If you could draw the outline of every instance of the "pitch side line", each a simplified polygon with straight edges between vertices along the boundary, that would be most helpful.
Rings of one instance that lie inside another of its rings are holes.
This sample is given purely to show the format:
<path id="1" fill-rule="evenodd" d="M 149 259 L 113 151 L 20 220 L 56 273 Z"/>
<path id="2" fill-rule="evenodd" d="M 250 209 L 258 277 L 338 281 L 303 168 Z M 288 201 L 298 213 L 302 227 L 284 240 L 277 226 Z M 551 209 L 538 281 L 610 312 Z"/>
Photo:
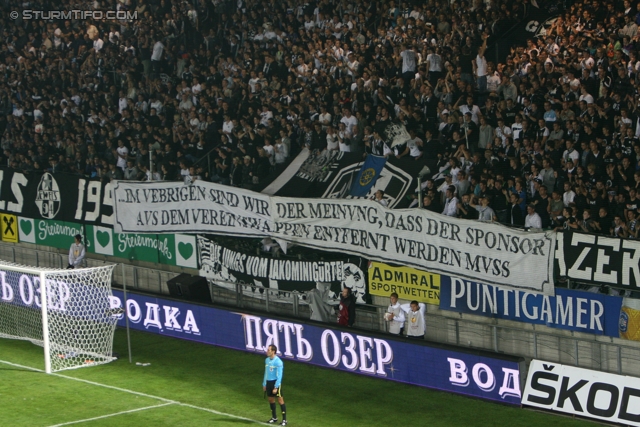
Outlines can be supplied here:
<path id="1" fill-rule="evenodd" d="M 80 420 L 68 422 L 63 423 L 50 426 L 51 427 L 58 427 L 76 424 L 86 422 L 103 419 L 107 418 L 121 415 L 131 413 L 157 408 L 174 404 L 170 402 L 168 403 L 164 403 L 157 405 L 140 408 L 129 410 L 123 411 L 116 413 L 101 416 Z"/>
<path id="2" fill-rule="evenodd" d="M 131 390 L 78 378 L 77 378 L 55 373 L 53 373 L 48 375 L 50 375 L 85 383 L 92 385 L 127 393 L 145 397 L 159 400 L 164 402 L 167 404 L 174 404 L 185 407 L 196 409 L 218 415 L 252 422 L 256 424 L 265 425 L 269 425 L 269 424 L 244 417 L 222 412 L 207 408 L 197 406 L 157 396 Z M 45 371 L 43 370 L 6 361 L 0 359 L 0 363 L 24 369 L 44 373 Z"/>

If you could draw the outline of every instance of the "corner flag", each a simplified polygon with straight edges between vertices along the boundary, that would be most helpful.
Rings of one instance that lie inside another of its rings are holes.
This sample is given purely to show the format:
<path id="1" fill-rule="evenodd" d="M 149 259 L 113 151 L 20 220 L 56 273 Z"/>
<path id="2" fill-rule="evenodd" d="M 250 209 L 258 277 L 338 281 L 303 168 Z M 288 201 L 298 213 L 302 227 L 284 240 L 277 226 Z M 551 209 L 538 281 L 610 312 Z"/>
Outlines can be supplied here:
<path id="1" fill-rule="evenodd" d="M 386 163 L 386 157 L 372 155 L 368 154 L 362 167 L 352 184 L 350 191 L 350 195 L 356 197 L 361 197 L 366 196 L 371 188 L 375 183 Z"/>

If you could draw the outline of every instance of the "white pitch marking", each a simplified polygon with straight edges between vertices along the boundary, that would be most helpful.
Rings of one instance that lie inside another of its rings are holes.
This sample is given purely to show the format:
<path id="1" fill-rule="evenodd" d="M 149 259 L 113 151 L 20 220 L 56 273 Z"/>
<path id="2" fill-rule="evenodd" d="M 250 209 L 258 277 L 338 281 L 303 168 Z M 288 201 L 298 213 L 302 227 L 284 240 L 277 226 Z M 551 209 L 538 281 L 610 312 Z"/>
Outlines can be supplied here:
<path id="1" fill-rule="evenodd" d="M 92 385 L 111 389 L 123 392 L 145 397 L 160 400 L 169 404 L 174 404 L 200 410 L 218 415 L 252 422 L 257 424 L 268 425 L 268 424 L 248 418 L 222 412 L 207 408 L 197 406 L 161 397 L 122 388 L 78 378 L 77 378 L 55 373 L 53 373 L 48 375 L 50 375 L 85 383 Z M 44 373 L 44 370 L 18 364 L 2 360 L 0 360 L 1 363 L 16 367 L 34 371 Z"/>
<path id="2" fill-rule="evenodd" d="M 80 420 L 62 423 L 51 426 L 49 427 L 58 427 L 70 425 L 102 419 L 116 416 L 124 414 L 132 413 L 145 410 L 157 408 L 174 404 L 170 402 L 168 403 L 164 403 L 157 405 L 150 406 L 146 407 L 123 411 L 111 414 Z"/>

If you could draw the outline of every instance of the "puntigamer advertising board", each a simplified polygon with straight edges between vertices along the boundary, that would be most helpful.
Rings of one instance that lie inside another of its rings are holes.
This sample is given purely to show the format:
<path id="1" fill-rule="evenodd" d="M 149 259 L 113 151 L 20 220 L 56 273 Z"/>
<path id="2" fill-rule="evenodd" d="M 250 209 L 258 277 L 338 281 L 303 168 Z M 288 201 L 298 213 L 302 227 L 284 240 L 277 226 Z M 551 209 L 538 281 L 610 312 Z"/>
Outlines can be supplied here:
<path id="1" fill-rule="evenodd" d="M 548 326 L 554 328 L 614 337 L 619 337 L 619 321 L 623 306 L 623 298 L 588 292 L 557 288 L 554 296 L 501 288 L 494 286 L 461 279 L 457 277 L 443 275 L 440 280 L 441 288 L 440 308 L 445 310 Z M 630 328 L 637 328 L 636 322 L 630 322 Z M 629 314 L 636 312 L 629 309 Z"/>

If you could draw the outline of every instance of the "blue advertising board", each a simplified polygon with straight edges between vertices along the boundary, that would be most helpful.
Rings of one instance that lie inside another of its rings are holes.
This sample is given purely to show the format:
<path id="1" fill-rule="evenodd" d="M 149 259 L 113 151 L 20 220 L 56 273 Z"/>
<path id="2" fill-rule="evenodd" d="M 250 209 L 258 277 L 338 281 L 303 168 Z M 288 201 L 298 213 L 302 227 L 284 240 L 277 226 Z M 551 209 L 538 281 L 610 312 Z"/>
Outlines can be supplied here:
<path id="1" fill-rule="evenodd" d="M 543 325 L 551 327 L 614 337 L 619 337 L 618 322 L 622 305 L 622 298 L 600 294 L 559 288 L 555 289 L 556 296 L 550 296 L 515 290 L 500 288 L 490 285 L 473 282 L 450 276 L 441 276 L 440 309 Z"/>
<path id="2" fill-rule="evenodd" d="M 131 328 L 264 355 L 267 345 L 273 344 L 277 346 L 279 356 L 284 360 L 290 360 L 401 382 L 517 405 L 521 402 L 519 374 L 519 363 L 513 359 L 503 359 L 372 336 L 360 332 L 312 325 L 246 313 L 232 311 L 143 295 L 129 293 L 126 306 Z M 123 292 L 114 289 L 110 304 L 111 308 L 123 307 Z M 119 326 L 125 326 L 124 314 L 120 314 L 118 322 Z"/>

